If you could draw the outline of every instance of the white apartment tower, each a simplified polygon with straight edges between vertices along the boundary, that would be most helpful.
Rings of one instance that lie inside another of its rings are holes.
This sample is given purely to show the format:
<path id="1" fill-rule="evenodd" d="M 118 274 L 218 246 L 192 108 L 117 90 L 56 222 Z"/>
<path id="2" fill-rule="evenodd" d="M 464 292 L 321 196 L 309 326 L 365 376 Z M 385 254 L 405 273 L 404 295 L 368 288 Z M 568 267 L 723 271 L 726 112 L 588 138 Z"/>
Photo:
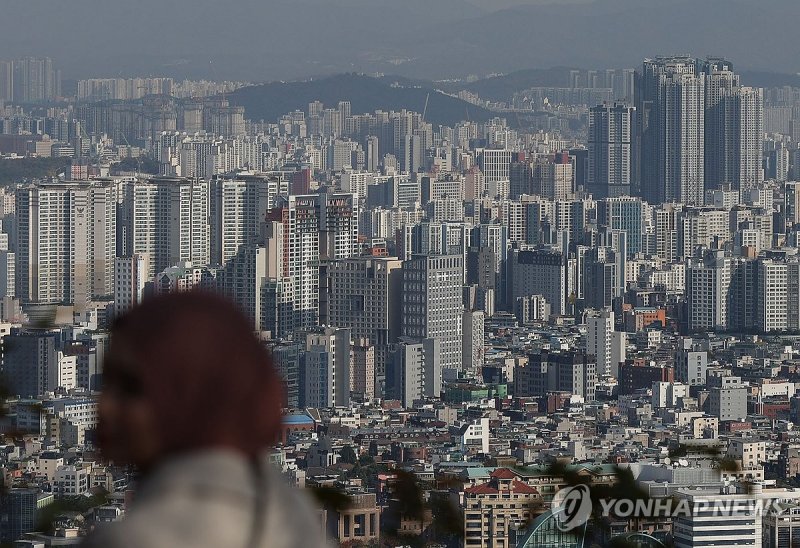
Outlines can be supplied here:
<path id="1" fill-rule="evenodd" d="M 373 183 L 373 172 L 361 170 L 356 170 L 346 167 L 341 174 L 341 190 L 348 193 L 358 194 L 359 199 L 365 199 L 367 195 L 367 187 Z"/>
<path id="2" fill-rule="evenodd" d="M 800 263 L 796 260 L 783 261 L 765 258 L 760 258 L 757 262 L 757 278 L 755 323 L 758 330 L 765 333 L 776 331 L 793 331 L 800 328 Z"/>
<path id="3" fill-rule="evenodd" d="M 477 374 L 483 366 L 485 351 L 484 333 L 485 315 L 484 311 L 477 311 L 465 310 L 463 314 L 463 341 L 462 346 L 463 364 L 464 370 Z"/>
<path id="4" fill-rule="evenodd" d="M 16 213 L 17 217 L 15 239 L 17 246 L 17 296 L 28 302 L 53 303 L 72 303 L 79 307 L 85 305 L 90 299 L 111 296 L 114 291 L 114 259 L 116 255 L 116 192 L 113 184 L 106 181 L 67 183 L 41 183 L 19 188 L 16 195 Z"/>
<path id="5" fill-rule="evenodd" d="M 537 159 L 532 167 L 533 191 L 542 196 L 555 200 L 571 200 L 574 196 L 574 177 L 572 161 L 567 153 L 558 153 L 551 157 Z"/>
<path id="6" fill-rule="evenodd" d="M 117 242 L 121 257 L 136 254 L 148 254 L 150 259 L 149 274 L 151 278 L 168 267 L 188 262 L 201 265 L 209 264 L 209 182 L 201 180 L 181 178 L 154 178 L 126 183 L 123 189 L 123 201 L 120 211 L 122 228 Z"/>
<path id="7" fill-rule="evenodd" d="M 732 268 L 732 258 L 726 257 L 724 251 L 709 251 L 702 258 L 689 258 L 686 274 L 686 294 L 689 329 L 695 331 L 725 330 L 728 326 L 729 299 L 728 295 L 731 282 Z"/>
<path id="8" fill-rule="evenodd" d="M 114 313 L 117 318 L 142 302 L 145 295 L 146 284 L 150 279 L 147 274 L 149 270 L 149 257 L 145 254 L 136 254 L 130 257 L 117 257 L 114 261 Z"/>
<path id="9" fill-rule="evenodd" d="M 262 225 L 265 221 L 270 199 L 270 179 L 265 176 L 243 176 L 233 179 L 217 178 L 211 181 L 209 209 L 210 221 L 210 263 L 223 266 L 234 256 L 243 244 L 254 243 L 257 239 Z"/>
<path id="10" fill-rule="evenodd" d="M 357 195 L 348 193 L 333 193 L 329 194 L 283 196 L 269 215 L 270 220 L 282 224 L 283 270 L 281 277 L 290 279 L 293 286 L 295 326 L 304 328 L 316 326 L 319 320 L 320 298 L 320 261 L 343 259 L 358 255 L 358 229 L 359 209 Z"/>
<path id="11" fill-rule="evenodd" d="M 400 341 L 392 347 L 389 365 L 387 369 L 387 397 L 399 400 L 404 408 L 411 408 L 415 401 L 431 397 L 436 398 L 440 396 L 442 387 L 442 369 L 439 360 L 442 355 L 440 339 L 429 338 L 422 341 L 401 337 Z"/>
<path id="12" fill-rule="evenodd" d="M 0 232 L 0 298 L 7 297 L 16 297 L 16 254 L 9 250 L 10 240 L 9 234 L 5 232 Z M 0 220 L 0 227 L 2 227 L 2 220 Z M 11 198 L 14 198 L 12 194 Z"/>
<path id="13" fill-rule="evenodd" d="M 301 357 L 300 377 L 302 378 L 301 407 L 321 407 L 348 406 L 350 401 L 350 392 L 351 338 L 349 329 L 318 328 L 307 333 L 305 339 L 305 352 Z"/>
<path id="14" fill-rule="evenodd" d="M 614 312 L 609 308 L 604 308 L 600 310 L 590 310 L 587 319 L 587 354 L 596 356 L 597 374 L 618 378 L 619 364 L 626 360 L 626 341 L 624 332 L 616 332 L 614 328 Z"/>
<path id="15" fill-rule="evenodd" d="M 740 87 L 737 93 L 735 102 L 738 113 L 737 123 L 734 127 L 736 139 L 735 145 L 737 153 L 735 161 L 735 170 L 734 182 L 741 189 L 757 188 L 763 181 L 764 176 L 763 167 L 763 141 L 764 131 L 763 108 L 763 89 L 750 87 Z"/>
<path id="16" fill-rule="evenodd" d="M 505 149 L 481 149 L 477 151 L 478 165 L 484 177 L 485 185 L 502 181 L 508 181 L 510 177 L 510 167 L 512 156 L 512 151 Z"/>

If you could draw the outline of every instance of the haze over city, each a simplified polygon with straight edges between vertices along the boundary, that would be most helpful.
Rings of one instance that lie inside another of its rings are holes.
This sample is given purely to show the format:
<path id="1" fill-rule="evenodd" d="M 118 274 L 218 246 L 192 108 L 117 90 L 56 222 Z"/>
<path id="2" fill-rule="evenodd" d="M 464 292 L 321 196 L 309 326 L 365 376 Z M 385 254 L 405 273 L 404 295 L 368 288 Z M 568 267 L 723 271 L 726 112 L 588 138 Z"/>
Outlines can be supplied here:
<path id="1" fill-rule="evenodd" d="M 420 1 L 368 0 L 235 0 L 224 4 L 207 0 L 144 1 L 133 3 L 74 0 L 60 2 L 36 0 L 7 3 L 1 23 L 4 56 L 47 55 L 57 60 L 68 78 L 134 76 L 157 76 L 268 81 L 353 71 L 380 72 L 435 79 L 558 66 L 589 69 L 633 66 L 646 56 L 693 52 L 697 55 L 724 55 L 736 60 L 739 68 L 794 74 L 800 70 L 793 42 L 800 6 L 791 0 L 600 0 L 593 2 L 496 2 L 457 0 Z"/>
<path id="2" fill-rule="evenodd" d="M 800 307 L 800 66 L 794 45 L 800 4 L 789 0 L 299 0 L 29 1 L 4 4 L 0 21 L 0 546 L 109 548 L 328 547 L 534 548 L 800 547 Z"/>

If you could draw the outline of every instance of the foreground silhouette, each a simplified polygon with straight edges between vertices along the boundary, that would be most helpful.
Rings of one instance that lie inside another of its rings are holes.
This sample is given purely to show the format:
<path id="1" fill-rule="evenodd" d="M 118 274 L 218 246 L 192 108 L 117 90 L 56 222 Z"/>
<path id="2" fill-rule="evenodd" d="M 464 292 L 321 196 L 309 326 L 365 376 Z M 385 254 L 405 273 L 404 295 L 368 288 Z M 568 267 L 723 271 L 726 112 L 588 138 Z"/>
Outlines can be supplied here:
<path id="1" fill-rule="evenodd" d="M 296 548 L 325 545 L 320 514 L 267 463 L 265 452 L 276 439 L 280 428 L 283 389 L 266 350 L 252 333 L 249 321 L 231 304 L 217 296 L 196 292 L 157 296 L 117 320 L 112 330 L 111 346 L 104 370 L 104 387 L 99 406 L 99 444 L 107 459 L 135 466 L 141 475 L 133 503 L 122 521 L 100 528 L 87 538 L 86 547 L 245 547 Z"/>

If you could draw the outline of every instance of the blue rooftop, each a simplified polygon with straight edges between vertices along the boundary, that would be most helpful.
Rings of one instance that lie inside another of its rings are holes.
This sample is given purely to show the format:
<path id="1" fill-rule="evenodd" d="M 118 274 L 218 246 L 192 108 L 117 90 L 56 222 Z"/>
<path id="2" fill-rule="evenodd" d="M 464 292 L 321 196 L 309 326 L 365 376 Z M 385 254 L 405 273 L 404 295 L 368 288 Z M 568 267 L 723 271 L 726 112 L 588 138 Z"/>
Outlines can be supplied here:
<path id="1" fill-rule="evenodd" d="M 291 415 L 287 415 L 283 417 L 283 424 L 310 424 L 315 423 L 313 419 L 307 415 L 303 414 L 295 414 Z"/>

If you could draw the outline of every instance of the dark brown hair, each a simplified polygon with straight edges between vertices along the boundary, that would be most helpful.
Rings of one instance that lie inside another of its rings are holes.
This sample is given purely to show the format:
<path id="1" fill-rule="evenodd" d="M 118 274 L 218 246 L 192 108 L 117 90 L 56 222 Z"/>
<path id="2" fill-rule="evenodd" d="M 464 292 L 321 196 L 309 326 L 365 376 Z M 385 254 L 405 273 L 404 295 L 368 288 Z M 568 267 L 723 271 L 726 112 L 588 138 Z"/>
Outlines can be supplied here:
<path id="1" fill-rule="evenodd" d="M 190 291 L 151 298 L 116 321 L 112 329 L 111 346 L 119 338 L 132 353 L 142 396 L 152 404 L 159 419 L 160 436 L 165 453 L 176 453 L 211 447 L 229 447 L 253 457 L 275 441 L 280 429 L 284 390 L 268 351 L 253 333 L 252 323 L 230 302 L 217 295 L 198 291 Z"/>

